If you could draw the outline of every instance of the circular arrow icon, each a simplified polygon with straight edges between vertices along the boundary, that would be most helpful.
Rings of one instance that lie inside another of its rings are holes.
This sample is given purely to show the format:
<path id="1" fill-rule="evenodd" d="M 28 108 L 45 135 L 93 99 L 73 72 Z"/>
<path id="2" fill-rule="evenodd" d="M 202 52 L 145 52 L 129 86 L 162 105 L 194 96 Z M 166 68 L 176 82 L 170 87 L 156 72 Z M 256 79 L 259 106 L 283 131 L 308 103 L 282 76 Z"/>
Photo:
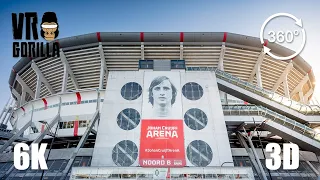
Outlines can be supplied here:
<path id="1" fill-rule="evenodd" d="M 265 46 L 263 46 L 264 53 L 268 54 L 270 56 L 275 59 L 280 60 L 285 60 L 292 59 L 301 53 L 305 45 L 306 39 L 306 33 L 304 29 L 303 28 L 302 21 L 303 20 L 299 19 L 293 15 L 288 13 L 277 13 L 267 18 L 264 22 L 260 30 L 260 40 L 261 44 L 264 44 L 264 41 L 263 36 L 264 30 L 269 21 L 270 21 L 275 18 L 278 17 L 282 16 L 289 17 L 295 20 L 295 24 L 301 28 L 302 28 L 302 39 L 303 37 L 302 43 L 299 49 L 293 54 L 289 56 L 285 57 L 280 57 L 271 53 L 271 49 Z"/>

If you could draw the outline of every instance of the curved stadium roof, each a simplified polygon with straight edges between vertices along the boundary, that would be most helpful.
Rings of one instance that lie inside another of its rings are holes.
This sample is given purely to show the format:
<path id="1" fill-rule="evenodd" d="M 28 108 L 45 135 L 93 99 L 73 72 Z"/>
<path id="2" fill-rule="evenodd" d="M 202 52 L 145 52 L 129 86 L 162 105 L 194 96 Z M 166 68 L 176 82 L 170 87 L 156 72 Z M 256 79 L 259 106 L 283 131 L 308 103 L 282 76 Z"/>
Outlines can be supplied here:
<path id="1" fill-rule="evenodd" d="M 58 42 L 62 52 L 65 56 L 80 89 L 95 88 L 99 87 L 100 69 L 101 60 L 103 59 L 107 66 L 108 70 L 138 70 L 139 62 L 141 58 L 154 60 L 157 59 L 180 59 L 181 44 L 183 44 L 182 53 L 187 66 L 196 66 L 217 67 L 222 48 L 222 44 L 225 44 L 224 64 L 224 71 L 232 74 L 248 82 L 257 83 L 253 71 L 263 47 L 260 42 L 259 38 L 230 33 L 218 32 L 148 32 L 144 33 L 138 32 L 98 32 L 88 34 L 59 39 L 54 42 Z M 275 89 L 280 95 L 284 95 L 283 87 L 276 84 L 279 78 L 290 62 L 293 62 L 293 67 L 288 74 L 288 85 L 291 98 L 297 101 L 300 101 L 297 91 L 299 84 L 303 83 L 303 94 L 310 100 L 313 94 L 315 78 L 311 67 L 302 57 L 298 56 L 291 60 L 287 61 L 277 61 L 266 54 L 262 61 L 261 68 L 262 87 L 268 90 Z M 63 75 L 63 63 L 60 57 L 45 58 L 33 57 L 31 58 L 21 58 L 13 67 L 9 80 L 10 88 L 21 95 L 22 89 L 21 85 L 17 82 L 16 78 L 18 74 L 32 92 L 35 92 L 37 76 L 31 66 L 32 61 L 36 64 L 51 87 L 51 91 L 43 84 L 41 88 L 40 97 L 44 97 L 61 91 Z M 294 52 L 282 46 L 275 44 L 266 42 L 265 45 L 272 49 L 273 53 L 283 56 L 287 56 L 293 54 Z M 67 90 L 77 89 L 69 76 Z M 102 47 L 104 58 L 99 54 L 99 43 Z M 27 102 L 32 99 L 32 95 L 28 94 L 26 98 Z M 141 48 L 143 43 L 143 57 Z"/>

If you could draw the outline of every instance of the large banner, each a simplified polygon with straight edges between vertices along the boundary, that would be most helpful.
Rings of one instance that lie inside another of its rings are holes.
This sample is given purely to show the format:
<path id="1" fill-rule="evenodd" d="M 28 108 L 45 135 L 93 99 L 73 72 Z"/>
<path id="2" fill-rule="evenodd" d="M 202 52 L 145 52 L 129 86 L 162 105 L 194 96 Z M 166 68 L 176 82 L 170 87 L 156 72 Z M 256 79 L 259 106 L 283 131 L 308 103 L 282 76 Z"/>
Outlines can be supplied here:
<path id="1" fill-rule="evenodd" d="M 168 167 L 185 166 L 184 140 L 183 125 L 183 121 L 179 120 L 147 120 L 145 119 L 142 123 L 141 131 L 140 148 L 140 162 L 139 160 L 140 166 L 157 167 Z"/>
<path id="2" fill-rule="evenodd" d="M 149 167 L 170 167 L 185 166 L 184 138 L 182 114 L 180 78 L 180 72 L 145 72 L 144 79 L 144 85 L 141 130 L 139 160 L 140 166 Z"/>

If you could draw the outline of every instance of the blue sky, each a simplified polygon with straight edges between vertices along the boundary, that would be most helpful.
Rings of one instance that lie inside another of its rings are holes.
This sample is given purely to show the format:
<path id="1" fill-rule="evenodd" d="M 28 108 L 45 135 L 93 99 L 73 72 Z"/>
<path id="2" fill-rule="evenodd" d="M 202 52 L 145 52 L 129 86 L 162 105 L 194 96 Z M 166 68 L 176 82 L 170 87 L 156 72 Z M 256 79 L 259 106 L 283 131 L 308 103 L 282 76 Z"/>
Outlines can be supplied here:
<path id="1" fill-rule="evenodd" d="M 320 79 L 320 67 L 318 61 L 318 57 L 320 38 L 318 34 L 320 31 L 320 13 L 319 9 L 320 5 L 320 1 L 252 1 L 225 1 L 203 0 L 111 0 L 99 1 L 95 0 L 85 1 L 61 0 L 49 1 L 1 0 L 0 15 L 0 27 L 1 31 L 0 36 L 1 41 L 0 46 L 0 55 L 2 63 L 0 67 L 0 108 L 2 108 L 10 95 L 8 81 L 11 69 L 18 59 L 12 57 L 12 44 L 13 40 L 12 33 L 11 13 L 30 12 L 37 12 L 39 17 L 38 21 L 41 21 L 42 14 L 47 11 L 53 11 L 58 15 L 60 38 L 95 32 L 145 32 L 149 31 L 162 32 L 172 31 L 181 32 L 195 31 L 196 32 L 230 32 L 258 37 L 261 25 L 269 16 L 275 13 L 284 12 L 290 13 L 302 19 L 304 27 L 307 33 L 307 43 L 301 55 L 312 67 L 317 79 Z"/>

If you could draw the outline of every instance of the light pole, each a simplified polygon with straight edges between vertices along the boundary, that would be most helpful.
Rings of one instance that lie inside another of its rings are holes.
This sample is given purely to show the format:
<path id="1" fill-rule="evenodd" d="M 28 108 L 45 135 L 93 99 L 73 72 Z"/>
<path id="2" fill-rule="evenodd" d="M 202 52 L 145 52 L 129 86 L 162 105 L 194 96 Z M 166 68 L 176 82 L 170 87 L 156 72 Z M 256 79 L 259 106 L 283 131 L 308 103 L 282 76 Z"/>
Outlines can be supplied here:
<path id="1" fill-rule="evenodd" d="M 46 162 L 48 161 L 50 153 L 52 148 L 53 142 L 54 142 L 57 131 L 57 130 L 59 127 L 59 122 L 58 122 L 54 135 L 51 142 L 47 157 L 46 158 Z M 46 129 L 47 127 L 48 129 L 49 130 L 51 134 L 53 134 L 50 127 L 47 122 L 48 121 L 37 121 L 39 122 L 46 125 Z M 44 171 L 45 170 L 42 170 L 42 174 L 40 179 L 42 180 L 43 179 Z"/>

